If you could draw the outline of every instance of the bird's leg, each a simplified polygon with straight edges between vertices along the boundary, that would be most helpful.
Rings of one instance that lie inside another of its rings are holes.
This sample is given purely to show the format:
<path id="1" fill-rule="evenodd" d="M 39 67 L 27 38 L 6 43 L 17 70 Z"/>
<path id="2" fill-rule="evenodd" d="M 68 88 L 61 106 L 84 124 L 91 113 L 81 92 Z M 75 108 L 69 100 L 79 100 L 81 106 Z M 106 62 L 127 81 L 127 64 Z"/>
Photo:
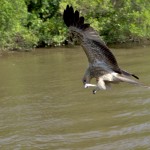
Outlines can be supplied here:
<path id="1" fill-rule="evenodd" d="M 97 94 L 96 93 L 99 89 L 97 85 L 96 87 L 93 91 L 93 94 Z M 96 82 L 98 85 L 99 78 L 96 78 Z"/>
<path id="2" fill-rule="evenodd" d="M 99 89 L 97 89 L 97 88 L 93 90 L 93 94 L 97 94 L 96 93 Z"/>
<path id="3" fill-rule="evenodd" d="M 97 78 L 96 77 L 97 84 L 96 88 L 93 90 L 93 94 L 97 94 L 95 93 L 99 90 L 106 90 L 106 86 L 104 81 L 103 78 L 99 78 L 101 77 Z"/>

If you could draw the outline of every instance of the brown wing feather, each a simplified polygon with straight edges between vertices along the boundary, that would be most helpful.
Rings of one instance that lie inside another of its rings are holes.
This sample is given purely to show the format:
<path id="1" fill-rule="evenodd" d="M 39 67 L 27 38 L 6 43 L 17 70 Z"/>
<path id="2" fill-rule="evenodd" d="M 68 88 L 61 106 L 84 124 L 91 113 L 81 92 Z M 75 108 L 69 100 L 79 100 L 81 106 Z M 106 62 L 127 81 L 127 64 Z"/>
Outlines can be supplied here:
<path id="1" fill-rule="evenodd" d="M 96 62 L 97 64 L 97 61 L 101 62 L 106 65 L 108 69 L 109 69 L 109 68 L 118 73 L 121 73 L 121 71 L 118 65 L 117 61 L 115 57 L 111 52 L 108 47 L 99 41 L 98 40 L 94 40 L 87 38 L 83 40 L 85 41 L 81 43 L 84 50 L 88 58 L 89 62 L 90 63 L 94 64 Z"/>
<path id="2" fill-rule="evenodd" d="M 91 27 L 90 28 L 90 24 L 85 24 L 84 22 L 84 18 L 83 16 L 79 16 L 79 13 L 76 9 L 75 13 L 74 10 L 72 6 L 67 5 L 66 9 L 64 10 L 63 17 L 65 23 L 68 28 L 69 26 L 70 31 L 79 38 L 79 39 L 84 50 L 88 58 L 89 62 L 91 64 L 98 60 L 104 63 L 108 69 L 111 69 L 116 72 L 122 74 L 129 76 L 132 76 L 138 79 L 138 77 L 134 75 L 120 69 L 118 65 L 117 61 L 115 57 L 110 50 L 106 45 L 100 38 L 99 34 Z M 101 65 L 100 67 L 102 67 Z"/>
<path id="3" fill-rule="evenodd" d="M 81 42 L 81 44 L 88 58 L 89 62 L 90 63 L 94 63 L 95 60 L 100 60 L 100 61 L 105 63 L 108 67 L 109 68 L 119 73 L 121 73 L 120 69 L 114 56 L 109 49 L 105 44 L 100 38 L 99 34 L 91 27 L 90 28 L 90 24 L 85 24 L 84 22 L 84 18 L 83 16 L 79 16 L 79 12 L 76 10 L 74 13 L 73 7 L 68 5 L 67 4 L 66 10 L 64 10 L 63 18 L 65 23 L 69 28 L 71 32 L 79 38 Z"/>

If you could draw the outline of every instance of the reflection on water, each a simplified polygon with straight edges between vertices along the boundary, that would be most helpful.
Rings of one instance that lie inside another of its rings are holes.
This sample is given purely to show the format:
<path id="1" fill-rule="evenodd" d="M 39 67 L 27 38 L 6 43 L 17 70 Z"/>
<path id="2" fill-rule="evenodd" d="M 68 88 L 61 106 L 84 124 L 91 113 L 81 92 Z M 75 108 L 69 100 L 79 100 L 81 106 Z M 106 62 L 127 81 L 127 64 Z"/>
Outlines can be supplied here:
<path id="1" fill-rule="evenodd" d="M 92 94 L 92 89 L 84 89 L 81 82 L 82 76 L 87 65 L 87 59 L 83 51 L 79 47 L 72 49 L 64 48 L 45 50 L 38 50 L 38 52 L 27 53 L 23 53 L 0 58 L 0 70 L 1 68 L 0 80 L 0 149 L 4 150 L 11 149 L 21 150 L 26 149 L 35 150 L 39 149 L 48 150 L 68 150 L 72 149 L 93 150 L 126 150 L 133 149 L 144 150 L 150 148 L 150 91 L 146 89 L 125 84 L 114 85 L 112 90 L 99 92 L 95 95 Z M 118 59 L 120 66 L 125 69 L 134 73 L 140 77 L 141 81 L 147 84 L 150 84 L 150 66 L 149 57 L 150 53 L 148 48 L 138 48 L 136 49 L 117 49 L 113 51 Z"/>

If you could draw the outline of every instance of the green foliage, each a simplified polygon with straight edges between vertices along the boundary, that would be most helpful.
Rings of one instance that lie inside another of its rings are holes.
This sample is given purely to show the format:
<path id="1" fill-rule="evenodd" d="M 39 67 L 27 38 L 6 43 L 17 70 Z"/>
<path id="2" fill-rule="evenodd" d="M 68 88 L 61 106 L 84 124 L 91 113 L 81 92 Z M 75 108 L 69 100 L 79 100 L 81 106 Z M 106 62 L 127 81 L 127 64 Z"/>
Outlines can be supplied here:
<path id="1" fill-rule="evenodd" d="M 28 9 L 29 14 L 28 15 L 28 28 L 33 31 L 38 38 L 39 40 L 38 44 L 39 48 L 41 45 L 42 47 L 47 46 L 53 46 L 60 45 L 65 39 L 65 34 L 66 30 L 65 30 L 62 18 L 62 16 L 59 12 L 58 10 L 59 6 L 59 1 L 61 0 L 42 0 L 44 1 L 38 0 L 30 0 L 26 1 Z"/>
<path id="2" fill-rule="evenodd" d="M 61 0 L 25 0 L 27 6 L 28 12 L 34 14 L 40 18 L 44 21 L 49 18 L 53 17 L 57 11 L 59 7 L 59 1 Z"/>
<path id="3" fill-rule="evenodd" d="M 82 15 L 86 18 L 86 22 L 92 24 L 90 25 L 99 32 L 101 36 L 106 42 L 111 43 L 119 42 L 119 43 L 132 41 L 136 41 L 140 42 L 141 40 L 150 39 L 150 1 L 144 0 L 94 0 L 89 2 L 89 0 L 32 0 L 14 0 L 16 1 L 8 0 L 0 0 L 1 9 L 0 10 L 0 49 L 23 50 L 29 49 L 33 47 L 56 46 L 61 45 L 65 40 L 67 36 L 67 29 L 63 22 L 62 15 L 65 8 L 67 4 L 71 4 L 74 8 L 79 10 Z"/>
<path id="4" fill-rule="evenodd" d="M 1 0 L 0 3 L 1 8 L 0 13 L 0 43 L 1 47 L 0 48 L 4 50 L 5 49 L 12 49 L 10 50 L 19 49 L 27 49 L 35 44 L 37 40 L 36 37 L 33 36 L 31 32 L 27 30 L 24 26 L 26 22 L 27 14 L 26 6 L 24 2 L 24 0 L 13 1 L 9 0 Z M 32 36 L 32 40 L 30 40 L 31 38 Z"/>
<path id="5" fill-rule="evenodd" d="M 140 41 L 145 39 L 150 38 L 150 1 L 144 0 L 94 0 L 89 2 L 88 0 L 76 0 L 78 1 L 70 0 L 62 0 L 61 3 L 61 12 L 62 12 L 66 5 L 69 4 L 73 6 L 77 9 L 80 10 L 81 14 L 86 18 L 87 22 L 91 23 L 91 26 L 95 28 L 100 34 L 105 41 L 109 43 L 120 42 L 118 43 L 133 41 Z"/>

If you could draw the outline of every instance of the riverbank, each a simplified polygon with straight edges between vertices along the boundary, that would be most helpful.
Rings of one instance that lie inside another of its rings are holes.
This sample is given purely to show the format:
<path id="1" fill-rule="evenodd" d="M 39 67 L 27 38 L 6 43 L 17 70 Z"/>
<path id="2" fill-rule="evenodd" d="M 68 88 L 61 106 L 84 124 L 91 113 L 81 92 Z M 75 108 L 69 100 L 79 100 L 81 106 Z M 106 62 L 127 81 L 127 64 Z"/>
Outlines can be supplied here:
<path id="1" fill-rule="evenodd" d="M 1 0 L 0 3 L 1 7 L 0 18 L 0 45 L 1 49 L 7 50 L 26 51 L 36 47 L 40 47 L 61 46 L 67 38 L 68 30 L 64 23 L 63 18 L 63 12 L 67 4 L 72 5 L 74 9 L 79 11 L 81 15 L 85 17 L 85 23 L 89 23 L 101 36 L 103 40 L 107 43 L 118 43 L 137 42 L 142 43 L 140 42 L 146 39 L 150 39 L 150 1 L 134 1 L 130 0 L 126 1 L 117 1 L 107 0 L 106 2 L 93 0 L 91 4 L 86 0 L 82 0 L 77 1 L 71 0 L 47 0 L 43 1 L 29 0 L 16 0 L 15 2 L 8 0 Z"/>
<path id="2" fill-rule="evenodd" d="M 20 53 L 26 53 L 30 52 L 28 53 L 32 52 L 36 53 L 37 52 L 38 54 L 39 50 L 42 54 L 42 52 L 51 50 L 54 51 L 57 49 L 60 49 L 61 52 L 61 48 L 63 52 L 65 49 L 74 48 L 80 48 L 80 46 L 78 45 L 62 45 L 60 46 L 43 47 L 28 49 L 27 51 L 27 49 L 19 51 L 17 50 L 0 50 L 0 57 L 3 56 L 16 55 Z M 131 49 L 150 47 L 150 42 L 148 41 L 145 42 L 141 43 L 133 42 L 123 43 L 119 43 L 109 44 L 107 46 L 111 49 L 118 49 L 122 48 L 127 50 L 133 48 Z"/>

